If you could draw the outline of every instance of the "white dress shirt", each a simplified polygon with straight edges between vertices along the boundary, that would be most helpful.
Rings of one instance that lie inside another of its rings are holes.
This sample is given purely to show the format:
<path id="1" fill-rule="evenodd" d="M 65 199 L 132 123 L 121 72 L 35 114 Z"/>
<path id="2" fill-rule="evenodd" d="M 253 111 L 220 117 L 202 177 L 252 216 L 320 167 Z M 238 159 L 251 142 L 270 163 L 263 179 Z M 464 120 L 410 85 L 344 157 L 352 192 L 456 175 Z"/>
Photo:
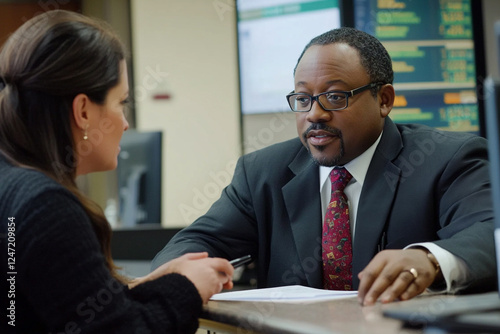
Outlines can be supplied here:
<path id="1" fill-rule="evenodd" d="M 348 199 L 351 230 L 353 242 L 355 237 L 354 233 L 356 224 L 357 211 L 362 188 L 367 172 L 370 163 L 376 148 L 380 141 L 382 133 L 372 146 L 368 148 L 365 152 L 353 160 L 343 166 L 353 175 L 351 180 L 347 185 L 344 191 Z M 464 261 L 446 250 L 431 242 L 420 243 L 408 245 L 405 249 L 418 246 L 423 247 L 430 251 L 436 258 L 440 265 L 441 270 L 446 283 L 446 292 L 456 292 L 468 282 L 468 269 Z M 325 216 L 327 207 L 330 201 L 331 193 L 331 183 L 329 177 L 331 171 L 334 167 L 326 167 L 320 166 L 319 175 L 322 212 L 322 216 Z"/>

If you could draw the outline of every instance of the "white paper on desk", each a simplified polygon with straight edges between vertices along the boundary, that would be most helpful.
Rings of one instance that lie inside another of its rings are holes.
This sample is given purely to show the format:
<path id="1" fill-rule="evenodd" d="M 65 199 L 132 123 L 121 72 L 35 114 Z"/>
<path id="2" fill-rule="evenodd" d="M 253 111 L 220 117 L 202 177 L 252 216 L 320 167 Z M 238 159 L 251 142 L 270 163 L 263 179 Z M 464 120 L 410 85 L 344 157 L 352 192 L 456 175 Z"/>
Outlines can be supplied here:
<path id="1" fill-rule="evenodd" d="M 216 294 L 210 300 L 219 301 L 248 301 L 269 302 L 292 303 L 306 303 L 337 299 L 349 298 L 357 296 L 357 291 L 346 291 L 326 290 L 297 285 L 287 286 L 271 288 L 267 288 L 228 292 Z"/>

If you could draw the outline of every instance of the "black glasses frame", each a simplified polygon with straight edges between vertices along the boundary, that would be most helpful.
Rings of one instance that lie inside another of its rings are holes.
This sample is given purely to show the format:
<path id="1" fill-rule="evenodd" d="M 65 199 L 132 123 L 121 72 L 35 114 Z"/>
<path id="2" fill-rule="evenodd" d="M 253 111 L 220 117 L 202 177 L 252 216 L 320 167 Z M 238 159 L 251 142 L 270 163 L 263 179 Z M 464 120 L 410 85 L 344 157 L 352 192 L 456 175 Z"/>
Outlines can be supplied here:
<path id="1" fill-rule="evenodd" d="M 384 83 L 380 82 L 375 83 L 370 83 L 366 85 L 359 87 L 349 91 L 337 91 L 337 90 L 321 93 L 315 96 L 305 93 L 294 93 L 293 90 L 290 94 L 286 95 L 287 101 L 290 107 L 293 112 L 309 112 L 312 108 L 313 104 L 315 100 L 325 111 L 332 111 L 343 110 L 347 108 L 348 106 L 349 97 L 351 97 L 364 91 L 384 84 Z M 325 108 L 321 102 L 319 101 L 319 97 L 323 95 L 330 94 L 333 93 L 339 93 L 344 94 L 346 99 L 346 103 L 344 107 L 338 108 Z M 290 97 L 298 95 L 305 95 L 311 97 L 311 102 L 308 110 L 294 110 L 290 101 Z"/>

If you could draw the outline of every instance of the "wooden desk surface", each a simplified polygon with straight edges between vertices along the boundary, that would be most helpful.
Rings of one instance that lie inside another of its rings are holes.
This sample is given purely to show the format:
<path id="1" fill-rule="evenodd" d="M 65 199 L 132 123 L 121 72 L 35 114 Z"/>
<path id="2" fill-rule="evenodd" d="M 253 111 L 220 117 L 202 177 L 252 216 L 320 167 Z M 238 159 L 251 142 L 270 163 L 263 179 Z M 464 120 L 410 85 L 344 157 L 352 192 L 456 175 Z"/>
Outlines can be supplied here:
<path id="1" fill-rule="evenodd" d="M 351 298 L 306 304 L 295 304 L 264 302 L 231 302 L 211 301 L 204 307 L 204 311 L 200 320 L 200 327 L 211 333 L 221 334 L 226 333 L 242 333 L 249 334 L 253 333 L 292 334 L 312 333 L 316 334 L 329 333 L 369 333 L 374 334 L 409 333 L 421 333 L 421 331 L 403 328 L 401 321 L 383 317 L 381 310 L 384 306 L 379 303 L 370 307 L 362 307 L 358 302 L 356 297 Z"/>

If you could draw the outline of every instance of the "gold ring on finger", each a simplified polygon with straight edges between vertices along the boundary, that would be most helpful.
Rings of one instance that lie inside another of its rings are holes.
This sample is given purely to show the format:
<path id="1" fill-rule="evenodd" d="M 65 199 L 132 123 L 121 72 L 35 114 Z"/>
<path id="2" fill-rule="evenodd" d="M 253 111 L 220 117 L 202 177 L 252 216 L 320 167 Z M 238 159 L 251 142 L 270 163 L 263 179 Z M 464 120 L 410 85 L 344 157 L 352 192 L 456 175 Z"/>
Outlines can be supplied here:
<path id="1" fill-rule="evenodd" d="M 404 272 L 408 272 L 413 276 L 413 280 L 416 280 L 418 276 L 418 273 L 416 269 L 415 268 L 411 268 L 408 270 L 404 270 Z"/>

